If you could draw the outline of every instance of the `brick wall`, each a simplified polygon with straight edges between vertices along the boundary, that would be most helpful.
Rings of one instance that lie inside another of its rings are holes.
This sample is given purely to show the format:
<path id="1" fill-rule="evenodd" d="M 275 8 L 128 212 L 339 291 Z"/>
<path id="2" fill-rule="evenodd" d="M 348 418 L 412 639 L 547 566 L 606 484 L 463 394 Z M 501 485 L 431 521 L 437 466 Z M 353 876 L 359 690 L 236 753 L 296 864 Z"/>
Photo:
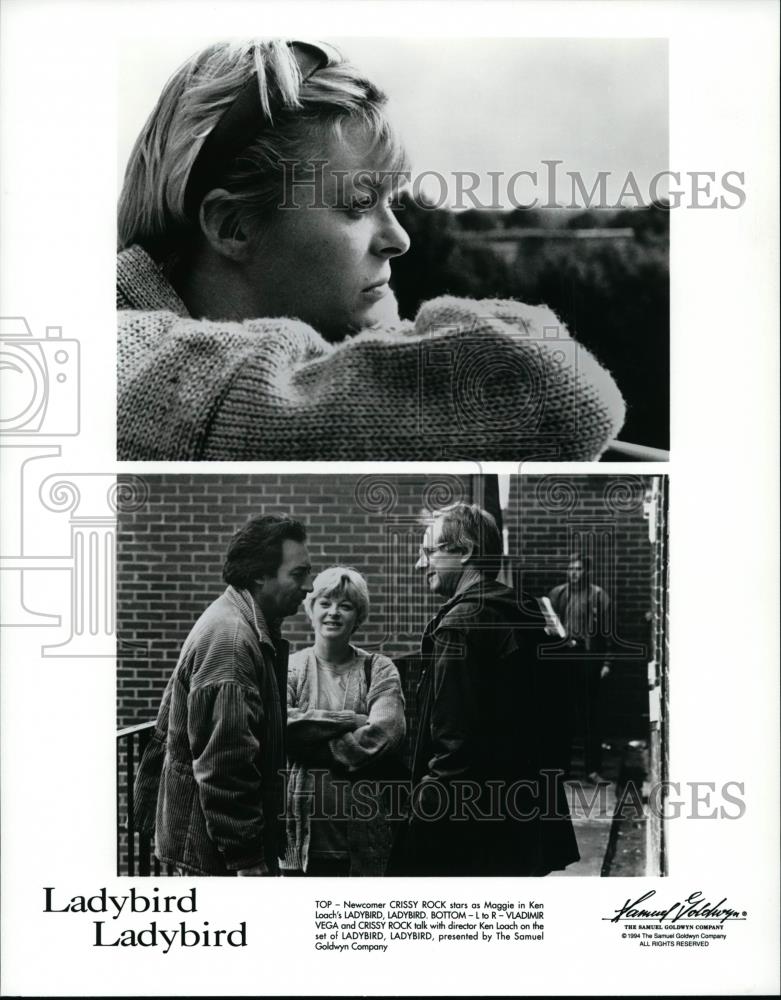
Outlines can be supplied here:
<path id="1" fill-rule="evenodd" d="M 184 639 L 199 613 L 222 591 L 221 572 L 225 550 L 232 533 L 255 513 L 288 512 L 306 522 L 313 565 L 319 569 L 338 562 L 353 565 L 366 575 L 372 596 L 371 617 L 356 638 L 359 644 L 397 658 L 416 651 L 420 632 L 436 606 L 413 569 L 420 537 L 420 518 L 426 509 L 459 499 L 470 500 L 481 491 L 469 476 L 317 475 L 144 475 L 145 495 L 139 498 L 137 489 L 126 489 L 135 496 L 119 515 L 117 543 L 118 725 L 122 727 L 152 720 Z M 505 518 L 512 553 L 518 556 L 524 589 L 539 595 L 561 581 L 576 532 L 590 532 L 615 559 L 595 581 L 605 586 L 617 604 L 619 636 L 629 642 L 644 642 L 648 628 L 643 616 L 650 608 L 652 553 L 641 506 L 646 482 L 638 477 L 513 477 Z M 621 662 L 610 681 L 610 733 L 641 734 L 646 708 L 645 662 L 633 657 Z M 312 643 L 309 623 L 301 612 L 286 622 L 285 633 L 294 649 Z M 410 701 L 410 729 L 414 729 L 414 704 Z M 411 670 L 407 685 L 410 689 L 416 678 Z"/>
<path id="2" fill-rule="evenodd" d="M 176 662 L 181 644 L 201 611 L 225 589 L 220 577 L 224 555 L 232 533 L 254 514 L 287 512 L 307 524 L 308 545 L 315 570 L 339 563 L 355 566 L 367 579 L 372 599 L 370 618 L 355 638 L 359 645 L 395 657 L 416 652 L 421 631 L 436 606 L 424 588 L 419 574 L 413 573 L 421 533 L 420 520 L 425 509 L 455 500 L 472 498 L 471 476 L 424 476 L 152 475 L 144 477 L 148 495 L 144 504 L 119 514 L 117 544 L 118 724 L 121 728 L 154 718 L 165 683 Z M 304 612 L 286 620 L 285 634 L 294 649 L 311 644 L 312 633 Z"/>

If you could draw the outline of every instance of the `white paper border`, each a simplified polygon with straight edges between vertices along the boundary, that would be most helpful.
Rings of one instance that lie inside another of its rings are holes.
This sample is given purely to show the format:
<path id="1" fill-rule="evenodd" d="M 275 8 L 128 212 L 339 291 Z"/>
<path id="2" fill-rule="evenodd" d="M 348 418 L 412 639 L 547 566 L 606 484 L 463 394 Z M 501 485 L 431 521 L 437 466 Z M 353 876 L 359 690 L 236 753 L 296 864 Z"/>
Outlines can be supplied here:
<path id="1" fill-rule="evenodd" d="M 53 2 L 6 0 L 1 10 L 0 129 L 2 195 L 0 297 L 3 315 L 24 314 L 37 335 L 50 323 L 81 340 L 86 375 L 81 436 L 62 445 L 69 472 L 114 472 L 114 201 L 116 188 L 115 43 L 118 33 L 170 35 L 198 21 L 206 37 L 251 34 L 316 36 L 384 35 L 668 36 L 670 40 L 672 170 L 745 170 L 747 201 L 742 210 L 672 213 L 671 707 L 671 777 L 685 782 L 743 780 L 746 788 L 747 815 L 733 822 L 678 821 L 669 824 L 670 878 L 652 883 L 672 899 L 696 888 L 726 896 L 751 914 L 722 948 L 643 953 L 622 944 L 600 919 L 646 880 L 543 880 L 527 892 L 543 898 L 548 916 L 545 947 L 474 952 L 473 948 L 393 949 L 384 956 L 350 956 L 349 963 L 311 951 L 309 909 L 315 894 L 306 882 L 201 883 L 202 914 L 215 926 L 248 920 L 254 945 L 243 952 L 192 951 L 167 954 L 90 949 L 86 920 L 42 914 L 42 885 L 56 885 L 66 892 L 123 891 L 129 882 L 115 878 L 113 777 L 114 675 L 110 660 L 41 660 L 34 630 L 3 630 L 2 641 L 3 993 L 44 995 L 370 993 L 760 993 L 777 991 L 778 891 L 777 457 L 778 285 L 778 13 L 771 3 L 330 3 L 326 4 Z M 470 880 L 416 883 L 411 897 L 396 882 L 350 881 L 349 895 L 418 898 L 422 892 L 469 900 L 486 890 Z M 40 588 L 57 591 L 55 580 L 41 579 Z"/>

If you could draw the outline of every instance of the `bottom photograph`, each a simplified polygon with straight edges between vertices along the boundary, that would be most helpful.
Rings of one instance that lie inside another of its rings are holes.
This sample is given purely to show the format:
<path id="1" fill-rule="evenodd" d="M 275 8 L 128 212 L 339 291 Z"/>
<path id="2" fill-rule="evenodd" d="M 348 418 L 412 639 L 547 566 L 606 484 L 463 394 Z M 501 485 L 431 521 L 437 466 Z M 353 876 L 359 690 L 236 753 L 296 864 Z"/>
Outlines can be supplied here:
<path id="1" fill-rule="evenodd" d="M 135 876 L 482 876 L 623 877 L 667 874 L 662 798 L 667 776 L 667 477 L 662 475 L 123 475 L 118 479 L 117 570 L 117 872 Z"/>

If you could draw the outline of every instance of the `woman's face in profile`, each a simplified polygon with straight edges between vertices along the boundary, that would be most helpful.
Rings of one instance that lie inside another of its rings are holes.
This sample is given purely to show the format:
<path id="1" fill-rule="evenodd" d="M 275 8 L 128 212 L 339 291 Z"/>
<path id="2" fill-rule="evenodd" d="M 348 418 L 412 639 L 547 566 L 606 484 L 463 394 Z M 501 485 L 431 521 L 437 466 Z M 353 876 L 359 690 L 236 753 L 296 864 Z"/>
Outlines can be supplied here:
<path id="1" fill-rule="evenodd" d="M 369 164 L 359 142 L 339 143 L 334 137 L 322 157 L 326 162 L 318 172 L 316 186 L 312 187 L 312 173 L 303 168 L 295 176 L 307 178 L 310 183 L 289 184 L 284 199 L 291 207 L 277 208 L 270 222 L 266 223 L 249 262 L 250 279 L 259 294 L 259 315 L 298 318 L 312 326 L 328 339 L 337 340 L 349 333 L 379 323 L 397 319 L 395 300 L 388 285 L 392 258 L 406 252 L 410 240 L 390 208 L 392 184 L 383 191 L 368 193 L 366 182 L 367 173 L 381 168 Z"/>

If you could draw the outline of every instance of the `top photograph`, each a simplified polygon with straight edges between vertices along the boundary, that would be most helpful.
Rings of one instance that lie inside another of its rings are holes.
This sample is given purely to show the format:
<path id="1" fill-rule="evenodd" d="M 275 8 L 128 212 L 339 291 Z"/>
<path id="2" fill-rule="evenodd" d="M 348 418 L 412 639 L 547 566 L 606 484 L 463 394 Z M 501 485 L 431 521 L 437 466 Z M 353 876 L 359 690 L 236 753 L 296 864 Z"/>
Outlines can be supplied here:
<path id="1" fill-rule="evenodd" d="M 120 52 L 119 81 L 117 265 L 117 458 L 129 461 L 667 461 L 669 445 L 669 215 L 675 203 L 668 163 L 668 53 L 666 39 L 478 38 L 190 39 L 183 35 Z"/>

